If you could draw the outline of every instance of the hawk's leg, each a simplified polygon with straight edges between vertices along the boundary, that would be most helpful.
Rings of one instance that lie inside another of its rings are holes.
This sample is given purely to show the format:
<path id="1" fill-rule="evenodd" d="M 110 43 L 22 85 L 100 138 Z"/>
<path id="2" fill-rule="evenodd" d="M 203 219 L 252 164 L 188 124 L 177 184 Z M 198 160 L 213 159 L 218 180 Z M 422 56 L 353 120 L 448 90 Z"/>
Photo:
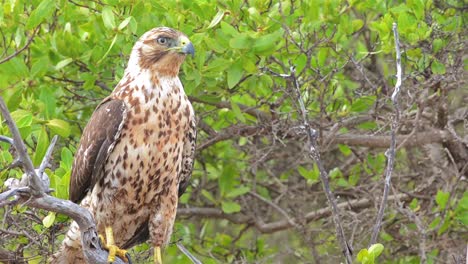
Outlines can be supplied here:
<path id="1" fill-rule="evenodd" d="M 158 246 L 156 248 L 155 246 L 154 253 L 154 260 L 155 264 L 162 264 L 161 252 L 161 248 Z"/>
<path id="2" fill-rule="evenodd" d="M 127 251 L 122 249 L 118 248 L 115 244 L 112 227 L 109 226 L 105 228 L 106 241 L 104 241 L 104 239 L 102 235 L 99 236 L 103 245 L 103 247 L 109 251 L 108 259 L 108 263 L 111 263 L 115 261 L 115 257 L 117 256 L 119 257 L 126 262 L 129 262 L 129 259 L 127 257 Z"/>

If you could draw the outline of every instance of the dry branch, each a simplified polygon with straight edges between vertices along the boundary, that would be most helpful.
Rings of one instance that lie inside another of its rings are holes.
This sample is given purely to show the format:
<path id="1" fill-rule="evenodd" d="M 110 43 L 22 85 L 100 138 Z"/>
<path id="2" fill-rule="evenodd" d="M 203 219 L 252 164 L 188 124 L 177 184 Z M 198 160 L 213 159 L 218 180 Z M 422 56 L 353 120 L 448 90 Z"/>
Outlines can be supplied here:
<path id="1" fill-rule="evenodd" d="M 17 152 L 19 160 L 25 172 L 25 181 L 20 182 L 25 186 L 16 186 L 0 195 L 0 204 L 6 205 L 10 196 L 16 195 L 18 200 L 28 206 L 64 214 L 75 220 L 80 227 L 83 251 L 88 263 L 107 263 L 108 252 L 101 248 L 94 221 L 92 216 L 89 211 L 70 201 L 56 198 L 47 194 L 49 191 L 47 182 L 40 180 L 48 177 L 45 175 L 37 175 L 36 171 L 28 154 L 26 148 L 16 125 L 12 119 L 10 114 L 2 97 L 0 95 L 0 109 L 5 120 L 11 132 L 13 139 L 12 144 L 15 148 Z M 39 171 L 43 172 L 51 155 L 53 145 L 56 141 L 52 139 L 52 146 L 50 146 L 43 160 Z M 118 257 L 114 263 L 125 263 Z"/>
<path id="2" fill-rule="evenodd" d="M 291 67 L 289 76 L 288 77 L 293 84 L 293 92 L 299 105 L 298 110 L 302 116 L 302 120 L 305 132 L 306 132 L 308 141 L 308 152 L 309 156 L 316 164 L 319 170 L 321 182 L 328 201 L 332 209 L 332 218 L 335 225 L 337 237 L 340 243 L 341 249 L 347 263 L 352 263 L 352 250 L 347 240 L 341 223 L 341 219 L 339 209 L 337 205 L 336 199 L 329 186 L 329 178 L 328 173 L 323 164 L 320 156 L 320 152 L 318 142 L 317 143 L 318 134 L 316 130 L 312 128 L 308 121 L 307 112 L 301 95 L 299 82 L 296 76 L 295 68 Z"/>
<path id="3" fill-rule="evenodd" d="M 304 135 L 296 133 L 291 130 L 281 129 L 277 127 L 273 130 L 270 124 L 246 125 L 238 124 L 227 127 L 217 132 L 210 127 L 205 127 L 208 125 L 204 124 L 203 130 L 210 130 L 210 137 L 203 142 L 199 143 L 197 147 L 197 153 L 221 141 L 236 139 L 240 137 L 247 137 L 255 135 L 271 135 L 274 133 L 284 139 L 304 140 Z M 327 131 L 322 131 L 324 138 L 329 138 L 327 145 L 338 144 L 345 144 L 349 146 L 354 146 L 376 148 L 387 148 L 390 144 L 391 140 L 391 136 L 381 135 L 366 135 L 350 133 L 335 135 L 331 136 Z M 397 135 L 396 140 L 397 144 L 405 142 L 405 147 L 413 147 L 436 143 L 442 143 L 453 139 L 452 138 L 449 132 L 444 130 L 433 130 L 429 131 L 416 133 L 412 135 Z"/>
<path id="4" fill-rule="evenodd" d="M 260 232 L 266 234 L 285 230 L 294 227 L 294 223 L 295 219 L 287 219 L 287 218 L 273 222 L 265 223 L 261 221 L 257 221 L 253 218 L 242 213 L 230 214 L 224 213 L 221 209 L 215 208 L 199 208 L 193 207 L 191 208 L 178 208 L 177 215 L 187 218 L 195 217 L 198 218 L 225 219 L 236 224 L 248 224 L 253 226 Z M 363 198 L 359 199 L 354 199 L 337 204 L 337 208 L 341 210 L 348 210 L 356 212 L 362 209 L 368 208 L 374 205 L 375 201 L 369 198 Z M 309 212 L 303 216 L 297 219 L 304 219 L 306 223 L 328 217 L 332 214 L 332 209 L 329 207 L 319 209 Z M 393 201 L 408 201 L 412 199 L 412 194 L 398 194 L 389 196 L 387 200 L 388 202 Z"/>
<path id="5" fill-rule="evenodd" d="M 394 109 L 394 115 L 392 119 L 391 128 L 391 140 L 389 149 L 387 150 L 385 154 L 387 158 L 387 165 L 385 171 L 385 179 L 383 196 L 376 219 L 376 222 L 371 236 L 370 245 L 375 244 L 381 227 L 386 205 L 391 182 L 391 178 L 394 166 L 395 157 L 396 153 L 396 133 L 398 129 L 399 125 L 400 117 L 400 111 L 398 101 L 398 96 L 400 91 L 402 80 L 402 74 L 401 59 L 399 37 L 398 33 L 397 24 L 393 22 L 393 29 L 395 42 L 397 70 L 397 81 L 395 85 L 395 88 L 391 97 Z"/>

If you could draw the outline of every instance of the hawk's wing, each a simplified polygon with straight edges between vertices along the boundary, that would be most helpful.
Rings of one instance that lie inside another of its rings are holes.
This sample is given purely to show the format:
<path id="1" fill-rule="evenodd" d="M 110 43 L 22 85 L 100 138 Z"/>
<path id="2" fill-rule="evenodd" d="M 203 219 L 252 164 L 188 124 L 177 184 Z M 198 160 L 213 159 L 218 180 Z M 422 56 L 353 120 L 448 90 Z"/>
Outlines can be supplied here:
<path id="1" fill-rule="evenodd" d="M 120 135 L 125 119 L 126 111 L 126 107 L 123 101 L 107 98 L 96 108 L 84 130 L 80 141 L 80 145 L 75 156 L 71 174 L 69 189 L 69 194 L 70 200 L 77 203 L 82 200 L 98 181 L 103 174 L 102 172 L 108 156 Z"/>
<path id="2" fill-rule="evenodd" d="M 188 186 L 191 176 L 193 168 L 195 152 L 196 142 L 196 123 L 193 117 L 190 121 L 190 126 L 189 130 L 186 135 L 182 156 L 182 168 L 181 172 L 179 176 L 179 185 L 178 192 L 179 198 L 183 194 Z"/>

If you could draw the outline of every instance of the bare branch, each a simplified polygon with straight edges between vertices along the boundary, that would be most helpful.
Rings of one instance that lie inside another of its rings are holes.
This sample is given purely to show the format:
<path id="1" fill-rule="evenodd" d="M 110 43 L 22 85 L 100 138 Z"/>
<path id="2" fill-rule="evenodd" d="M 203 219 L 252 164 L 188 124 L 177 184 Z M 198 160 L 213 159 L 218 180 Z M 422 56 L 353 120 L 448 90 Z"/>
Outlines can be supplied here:
<path id="1" fill-rule="evenodd" d="M 0 248 L 0 261 L 1 263 L 18 264 L 25 264 L 27 263 L 22 257 L 18 256 L 18 254 L 17 253 L 8 251 Z"/>
<path id="2" fill-rule="evenodd" d="M 26 183 L 20 182 L 20 185 L 0 194 L 0 204 L 4 205 L 8 203 L 7 199 L 15 194 L 19 202 L 23 202 L 24 204 L 32 207 L 46 210 L 64 214 L 76 221 L 80 228 L 83 252 L 88 263 L 107 263 L 108 252 L 102 249 L 100 243 L 93 218 L 90 212 L 86 209 L 70 201 L 56 198 L 46 194 L 47 188 L 45 182 L 49 180 L 45 174 L 39 175 L 46 178 L 42 179 L 38 176 L 27 151 L 26 146 L 22 140 L 16 125 L 13 121 L 2 97 L 0 95 L 0 109 L 13 137 L 13 145 L 16 150 L 26 175 Z M 40 168 L 37 172 L 43 172 L 48 163 L 57 138 L 54 137 L 41 164 Z M 121 259 L 117 258 L 114 263 L 125 264 Z M 21 186 L 21 184 L 25 184 L 28 186 Z"/>
<path id="3" fill-rule="evenodd" d="M 250 107 L 242 104 L 238 104 L 239 107 L 241 111 L 246 113 L 259 119 L 263 121 L 267 121 L 271 120 L 271 115 L 268 113 L 255 108 L 256 107 Z M 224 108 L 231 109 L 231 103 L 229 102 L 224 101 L 216 102 L 217 103 L 207 101 L 196 97 L 190 96 L 189 97 L 190 101 L 200 103 L 211 105 L 221 109 Z"/>
<path id="4" fill-rule="evenodd" d="M 204 123 L 198 126 L 211 136 L 203 142 L 199 143 L 197 147 L 197 153 L 221 141 L 236 139 L 240 137 L 246 137 L 256 135 L 270 135 L 274 132 L 270 124 L 246 125 L 238 124 L 227 127 L 217 132 Z M 345 144 L 349 146 L 355 146 L 375 148 L 387 148 L 390 144 L 391 140 L 391 136 L 381 135 L 368 135 L 349 133 L 338 135 L 334 135 L 328 132 L 323 132 L 327 147 L 334 144 Z M 413 147 L 436 143 L 442 143 L 451 139 L 449 132 L 442 130 L 432 130 L 423 132 L 415 133 L 411 135 L 396 135 L 397 144 L 405 143 L 405 147 Z M 282 129 L 281 127 L 275 127 L 274 133 L 284 139 L 289 139 L 304 140 L 304 134 L 293 133 L 295 131 Z"/>
<path id="5" fill-rule="evenodd" d="M 191 263 L 198 264 L 202 264 L 202 262 L 201 262 L 194 256 L 179 242 L 176 243 L 176 244 L 179 249 L 180 250 L 193 262 Z"/>
<path id="6" fill-rule="evenodd" d="M 0 60 L 0 64 L 2 64 L 12 59 L 29 47 L 30 44 L 32 43 L 33 39 L 40 28 L 40 24 L 39 26 L 35 28 L 32 34 L 28 39 L 25 45 L 21 48 L 10 55 Z"/>
<path id="7" fill-rule="evenodd" d="M 299 105 L 299 111 L 302 117 L 303 125 L 307 134 L 308 142 L 308 148 L 309 156 L 316 164 L 319 170 L 321 182 L 328 201 L 332 209 L 332 217 L 335 225 L 337 237 L 340 243 L 343 255 L 344 255 L 347 263 L 352 263 L 352 250 L 346 238 L 341 222 L 341 220 L 335 197 L 332 192 L 329 185 L 329 179 L 328 174 L 321 160 L 319 147 L 317 143 L 318 134 L 317 131 L 312 128 L 308 122 L 307 113 L 300 91 L 300 87 L 299 82 L 295 74 L 295 68 L 291 66 L 289 78 L 293 84 L 293 92 Z"/>
<path id="8" fill-rule="evenodd" d="M 226 214 L 221 209 L 215 208 L 199 208 L 194 207 L 190 208 L 178 208 L 177 215 L 183 217 L 189 218 L 192 217 L 216 219 L 225 219 L 236 224 L 248 224 L 253 226 L 260 232 L 265 234 L 272 233 L 288 229 L 294 227 L 294 223 L 291 223 L 291 219 L 284 219 L 269 223 L 265 223 L 257 221 L 254 219 L 241 213 L 233 214 Z M 337 204 L 337 208 L 341 210 L 347 210 L 355 212 L 373 206 L 375 201 L 373 199 L 365 198 L 360 199 L 356 199 L 343 202 Z M 312 211 L 298 218 L 300 219 L 304 219 L 306 223 L 324 218 L 330 216 L 332 213 L 332 208 L 327 207 Z M 412 199 L 413 194 L 398 194 L 396 195 L 392 195 L 388 197 L 387 201 L 408 201 Z"/>
<path id="9" fill-rule="evenodd" d="M 52 140 L 42 161 L 38 170 L 38 175 L 42 175 L 49 164 L 49 160 L 51 159 L 51 156 L 57 140 L 59 136 L 55 135 Z"/>
<path id="10" fill-rule="evenodd" d="M 34 167 L 32 162 L 28 155 L 26 147 L 22 139 L 18 129 L 13 120 L 2 97 L 0 95 L 0 109 L 5 120 L 11 132 L 14 142 L 14 146 L 17 151 L 18 156 L 24 168 L 28 178 L 29 182 L 29 187 L 31 188 L 33 196 L 40 196 L 45 193 L 45 189 L 41 181 L 37 175 L 36 175 Z"/>
<path id="11" fill-rule="evenodd" d="M 399 37 L 398 33 L 397 24 L 393 22 L 393 27 L 395 43 L 396 54 L 397 70 L 397 80 L 394 91 L 391 97 L 394 108 L 394 115 L 392 119 L 391 130 L 391 137 L 390 148 L 386 151 L 385 155 L 387 156 L 387 164 L 385 172 L 385 180 L 384 187 L 383 198 L 381 202 L 373 231 L 370 242 L 370 246 L 371 245 L 375 244 L 381 227 L 386 205 L 391 182 L 391 178 L 394 166 L 394 162 L 396 153 L 396 133 L 398 129 L 399 125 L 400 115 L 400 111 L 398 103 L 398 97 L 402 81 L 402 74 L 401 59 Z"/>
<path id="12" fill-rule="evenodd" d="M 0 141 L 8 143 L 11 145 L 15 144 L 14 143 L 13 139 L 10 138 L 2 135 L 0 135 Z"/>

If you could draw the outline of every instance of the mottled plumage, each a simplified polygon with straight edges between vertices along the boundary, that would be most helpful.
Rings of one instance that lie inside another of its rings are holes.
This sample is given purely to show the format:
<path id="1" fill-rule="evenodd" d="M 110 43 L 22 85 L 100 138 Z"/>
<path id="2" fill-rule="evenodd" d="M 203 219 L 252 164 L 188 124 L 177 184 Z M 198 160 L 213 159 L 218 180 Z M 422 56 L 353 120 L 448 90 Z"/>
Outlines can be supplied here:
<path id="1" fill-rule="evenodd" d="M 105 227 L 112 227 L 116 246 L 128 248 L 145 241 L 149 238 L 152 245 L 159 248 L 169 242 L 176 214 L 178 198 L 186 189 L 192 171 L 196 136 L 194 112 L 178 77 L 179 68 L 188 53 L 193 53 L 193 46 L 183 34 L 168 28 L 156 28 L 143 35 L 133 48 L 124 76 L 110 96 L 103 100 L 96 109 L 84 130 L 73 164 L 70 186 L 70 199 L 89 209 L 95 217 L 99 234 L 104 234 Z M 54 256 L 54 263 L 83 263 L 80 241 L 80 233 L 76 223 L 72 223 L 59 253 Z"/>

